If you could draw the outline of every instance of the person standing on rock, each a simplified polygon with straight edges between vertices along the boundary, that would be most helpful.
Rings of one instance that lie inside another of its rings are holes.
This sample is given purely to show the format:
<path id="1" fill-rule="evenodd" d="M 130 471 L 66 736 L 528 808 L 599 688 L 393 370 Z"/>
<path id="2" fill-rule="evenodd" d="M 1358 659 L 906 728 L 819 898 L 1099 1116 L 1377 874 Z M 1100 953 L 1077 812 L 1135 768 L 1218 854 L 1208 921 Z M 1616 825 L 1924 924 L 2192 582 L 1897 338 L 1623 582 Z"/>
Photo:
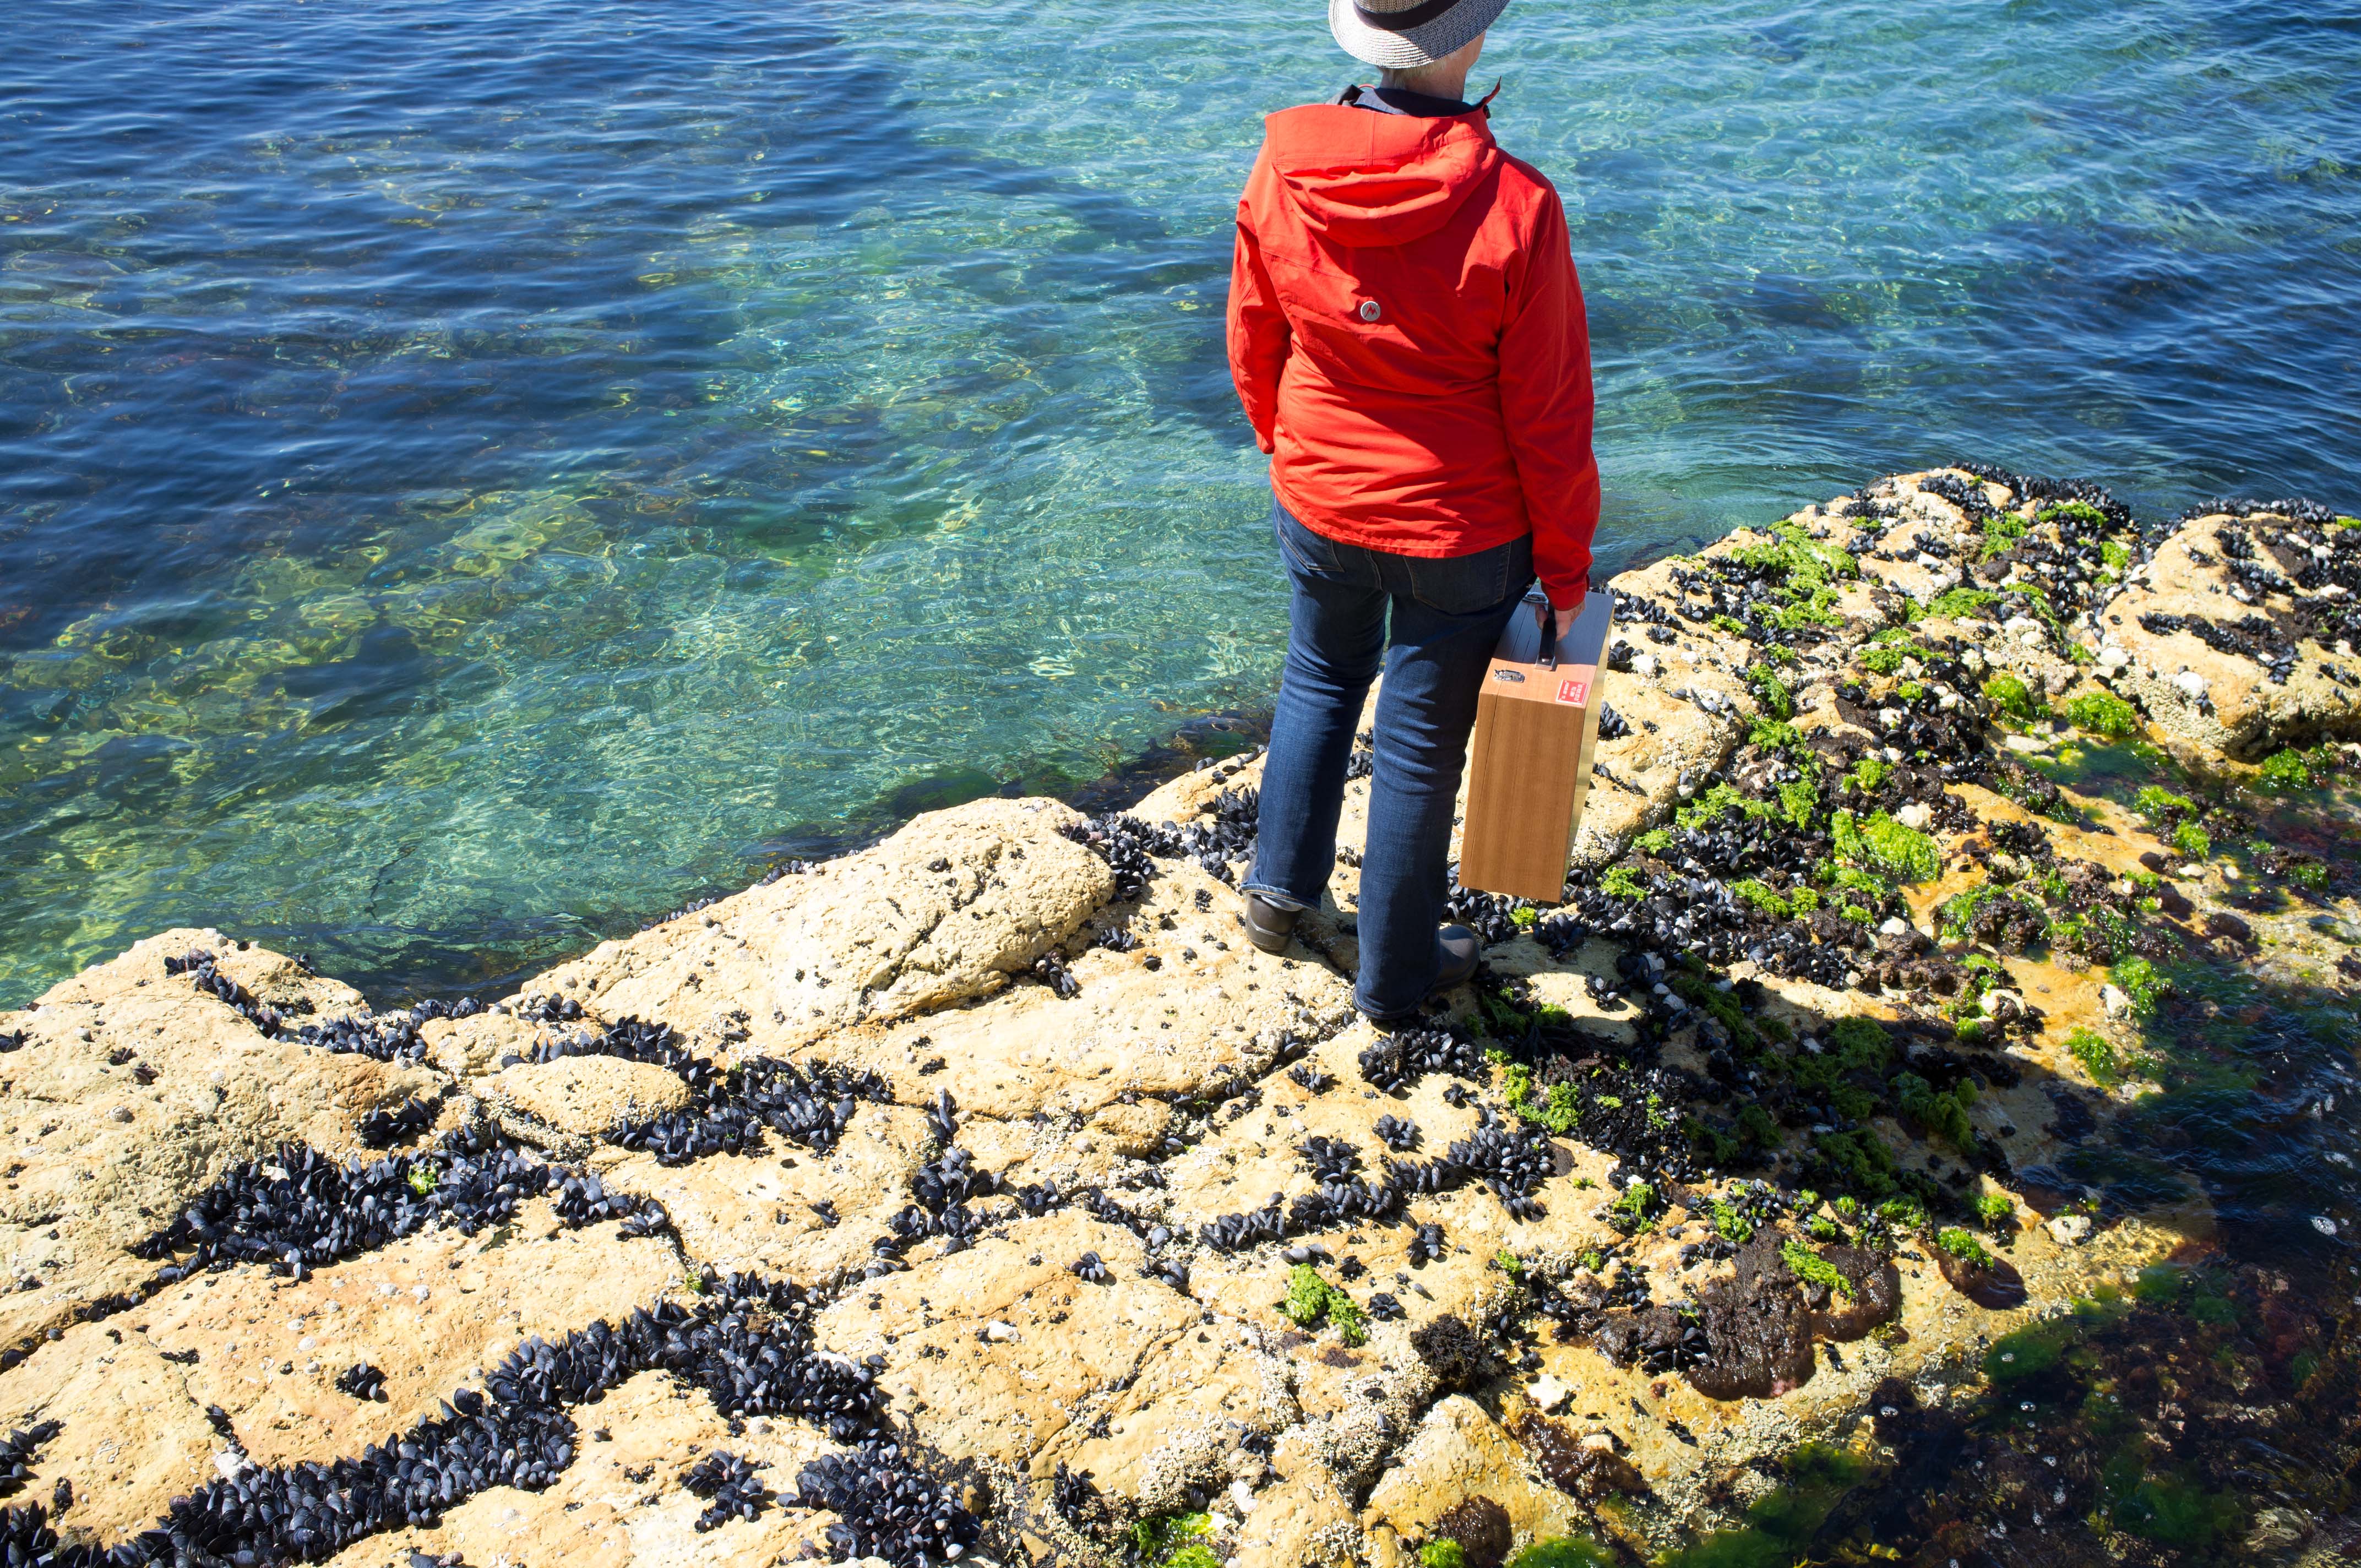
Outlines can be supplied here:
<path id="1" fill-rule="evenodd" d="M 1270 455 L 1274 530 L 1292 585 L 1290 641 L 1262 786 L 1257 858 L 1245 887 L 1244 924 L 1257 948 L 1283 951 L 1301 911 L 1317 906 L 1333 871 L 1345 773 L 1367 690 L 1382 667 L 1367 835 L 1361 871 L 1356 1004 L 1380 1024 L 1410 1019 L 1429 995 L 1472 974 L 1479 942 L 1464 926 L 1444 926 L 1450 830 L 1481 679 L 1506 620 L 1537 575 L 1565 635 L 1586 594 L 1599 501 L 1586 316 L 1561 202 L 1547 179 L 1494 142 L 1488 104 L 1463 101 L 1466 78 L 1507 0 L 1330 0 L 1330 27 L 1340 47 L 1380 71 L 1376 85 L 1350 85 L 1333 102 L 1274 113 L 1239 206 L 1226 333 L 1233 378 L 1261 451 Z"/>

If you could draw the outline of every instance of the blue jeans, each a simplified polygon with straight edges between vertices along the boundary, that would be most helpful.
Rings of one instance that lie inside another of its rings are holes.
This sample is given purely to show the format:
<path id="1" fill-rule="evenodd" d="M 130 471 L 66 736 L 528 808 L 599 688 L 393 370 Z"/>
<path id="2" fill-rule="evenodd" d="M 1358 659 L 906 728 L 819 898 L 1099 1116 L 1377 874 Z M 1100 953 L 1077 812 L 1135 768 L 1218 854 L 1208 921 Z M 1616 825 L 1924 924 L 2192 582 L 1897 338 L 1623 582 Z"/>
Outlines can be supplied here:
<path id="1" fill-rule="evenodd" d="M 1530 538 L 1456 558 L 1416 558 L 1337 543 L 1308 530 L 1274 501 L 1274 528 L 1292 584 L 1290 642 L 1261 788 L 1257 858 L 1246 888 L 1284 907 L 1316 908 L 1333 872 L 1346 769 L 1367 687 L 1383 664 L 1384 676 L 1375 722 L 1375 762 L 1360 887 L 1356 1005 L 1370 1017 L 1390 1020 L 1413 1012 L 1432 988 L 1437 972 L 1437 931 L 1447 897 L 1449 840 L 1459 784 L 1483 676 L 1504 626 L 1532 578 Z"/>

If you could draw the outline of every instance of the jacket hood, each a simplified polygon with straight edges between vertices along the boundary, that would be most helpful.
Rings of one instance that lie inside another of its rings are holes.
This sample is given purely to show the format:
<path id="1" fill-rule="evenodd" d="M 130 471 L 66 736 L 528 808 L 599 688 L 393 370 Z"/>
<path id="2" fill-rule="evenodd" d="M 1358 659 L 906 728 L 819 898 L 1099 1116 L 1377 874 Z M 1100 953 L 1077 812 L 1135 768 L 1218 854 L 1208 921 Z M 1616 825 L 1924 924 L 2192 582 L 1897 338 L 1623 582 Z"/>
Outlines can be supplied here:
<path id="1" fill-rule="evenodd" d="M 1339 104 L 1291 108 L 1267 117 L 1264 154 L 1289 203 L 1309 229 L 1335 244 L 1356 247 L 1399 245 L 1420 239 L 1445 225 L 1470 193 L 1495 171 L 1503 157 L 1481 113 L 1436 119 L 1382 114 Z"/>

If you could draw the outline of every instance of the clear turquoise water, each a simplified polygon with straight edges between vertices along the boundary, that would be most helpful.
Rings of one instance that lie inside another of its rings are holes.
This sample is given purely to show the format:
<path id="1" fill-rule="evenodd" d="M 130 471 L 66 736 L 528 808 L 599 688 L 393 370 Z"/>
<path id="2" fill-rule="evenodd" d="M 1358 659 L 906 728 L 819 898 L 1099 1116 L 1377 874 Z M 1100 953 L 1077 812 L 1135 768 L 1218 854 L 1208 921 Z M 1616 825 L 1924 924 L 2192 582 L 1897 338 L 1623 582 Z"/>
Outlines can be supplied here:
<path id="1" fill-rule="evenodd" d="M 1266 701 L 1282 632 L 1259 464 L 1235 414 L 1219 347 L 1231 205 L 1267 110 L 1331 93 L 1352 75 L 1310 4 L 944 5 L 236 0 L 17 0 L 0 91 L 0 1003 L 166 925 L 208 923 L 297 949 L 387 995 L 511 972 L 755 872 L 767 857 L 983 789 L 1074 789 L 1194 719 Z M 1517 1 L 1487 58 L 1502 139 L 1555 177 L 1567 199 L 1598 343 L 1608 562 L 1625 565 L 1892 470 L 1963 455 L 2108 479 L 2154 514 L 2215 492 L 2311 492 L 2354 509 L 2352 419 L 2361 405 L 2361 15 L 2351 6 L 2067 3 L 1760 6 Z"/>

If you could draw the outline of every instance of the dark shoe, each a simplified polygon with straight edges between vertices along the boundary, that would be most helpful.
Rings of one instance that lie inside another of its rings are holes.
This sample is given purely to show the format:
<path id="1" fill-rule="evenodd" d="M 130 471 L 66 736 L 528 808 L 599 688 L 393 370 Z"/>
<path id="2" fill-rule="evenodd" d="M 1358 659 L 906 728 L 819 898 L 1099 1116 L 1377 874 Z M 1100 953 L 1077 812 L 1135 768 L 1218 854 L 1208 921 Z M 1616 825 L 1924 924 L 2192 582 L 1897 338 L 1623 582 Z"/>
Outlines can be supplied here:
<path id="1" fill-rule="evenodd" d="M 1480 959 L 1481 944 L 1476 933 L 1462 925 L 1444 926 L 1438 934 L 1438 971 L 1433 991 L 1439 992 L 1463 983 L 1472 976 Z"/>
<path id="2" fill-rule="evenodd" d="M 1246 894 L 1241 920 L 1254 947 L 1266 953 L 1281 954 L 1289 948 L 1292 932 L 1301 912 L 1269 902 L 1257 894 L 1249 892 Z"/>
<path id="3" fill-rule="evenodd" d="M 1416 1006 L 1389 1015 L 1364 1012 L 1372 1024 L 1388 1029 L 1411 1024 L 1421 1017 L 1427 1002 L 1437 994 L 1466 981 L 1472 976 L 1481 957 L 1481 943 L 1476 933 L 1464 926 L 1453 925 L 1443 927 L 1437 934 L 1437 975 L 1426 997 Z"/>

